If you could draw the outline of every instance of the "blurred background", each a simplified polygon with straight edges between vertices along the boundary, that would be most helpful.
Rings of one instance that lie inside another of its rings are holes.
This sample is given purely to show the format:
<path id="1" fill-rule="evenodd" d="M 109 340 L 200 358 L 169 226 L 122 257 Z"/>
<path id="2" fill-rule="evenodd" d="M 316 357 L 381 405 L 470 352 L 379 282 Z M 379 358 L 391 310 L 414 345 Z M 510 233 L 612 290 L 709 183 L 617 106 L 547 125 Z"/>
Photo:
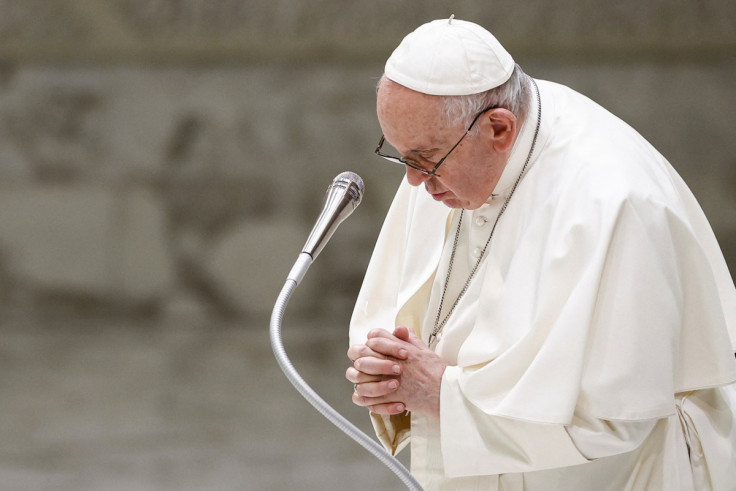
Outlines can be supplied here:
<path id="1" fill-rule="evenodd" d="M 372 155 L 381 131 L 375 119 L 374 88 L 386 58 L 403 36 L 425 21 L 454 15 L 489 27 L 530 76 L 568 84 L 618 114 L 658 147 L 690 185 L 711 222 L 733 272 L 736 267 L 736 3 L 728 0 L 611 1 L 605 0 L 492 0 L 343 2 L 334 0 L 0 0 L 0 487 L 4 490 L 346 490 L 403 489 L 391 472 L 312 409 L 287 382 L 273 358 L 267 335 L 272 305 L 316 217 L 327 185 L 344 169 L 360 173 L 367 187 L 363 204 L 337 232 L 290 301 L 283 327 L 285 347 L 297 368 L 316 391 L 362 429 L 370 431 L 366 413 L 350 404 L 351 385 L 345 381 L 347 321 L 382 220 L 403 172 Z"/>

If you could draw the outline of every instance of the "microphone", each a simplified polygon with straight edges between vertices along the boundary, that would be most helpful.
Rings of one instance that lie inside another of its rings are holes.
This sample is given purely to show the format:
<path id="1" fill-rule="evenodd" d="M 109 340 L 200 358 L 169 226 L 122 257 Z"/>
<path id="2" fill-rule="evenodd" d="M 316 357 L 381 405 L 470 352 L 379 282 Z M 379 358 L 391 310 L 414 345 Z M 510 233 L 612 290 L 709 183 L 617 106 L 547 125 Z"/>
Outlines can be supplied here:
<path id="1" fill-rule="evenodd" d="M 347 171 L 338 175 L 328 187 L 323 202 L 323 208 L 301 252 L 309 254 L 315 260 L 339 225 L 343 221 L 349 216 L 360 203 L 362 199 L 364 188 L 363 180 L 355 173 Z"/>
<path id="2" fill-rule="evenodd" d="M 391 455 L 377 442 L 341 415 L 319 396 L 303 379 L 294 367 L 285 351 L 281 337 L 281 325 L 287 304 L 293 292 L 311 264 L 334 233 L 339 224 L 347 218 L 361 202 L 364 189 L 363 181 L 357 174 L 350 172 L 343 172 L 335 178 L 328 188 L 324 199 L 323 208 L 274 305 L 270 326 L 270 339 L 275 358 L 287 378 L 305 399 L 326 418 L 391 469 L 411 490 L 421 491 L 422 487 L 400 461 Z"/>
<path id="3" fill-rule="evenodd" d="M 363 180 L 355 173 L 347 171 L 337 175 L 327 189 L 323 202 L 323 208 L 297 260 L 287 278 L 293 280 L 298 284 L 311 264 L 316 258 L 330 239 L 340 224 L 352 213 L 362 200 L 364 189 Z"/>

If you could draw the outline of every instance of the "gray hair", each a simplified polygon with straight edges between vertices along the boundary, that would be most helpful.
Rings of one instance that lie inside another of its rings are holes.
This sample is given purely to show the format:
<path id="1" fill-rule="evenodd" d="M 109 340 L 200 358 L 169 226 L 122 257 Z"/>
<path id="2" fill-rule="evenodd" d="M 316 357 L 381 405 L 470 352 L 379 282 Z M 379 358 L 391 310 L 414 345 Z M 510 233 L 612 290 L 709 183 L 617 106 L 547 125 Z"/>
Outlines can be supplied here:
<path id="1" fill-rule="evenodd" d="M 524 121 L 528 112 L 531 99 L 531 81 L 529 76 L 524 73 L 520 66 L 516 64 L 511 76 L 504 84 L 484 92 L 469 95 L 451 96 L 438 96 L 440 105 L 441 114 L 447 126 L 469 126 L 473 120 L 480 112 L 489 107 L 496 106 L 507 109 L 516 115 L 520 122 Z M 396 83 L 388 79 L 384 74 L 378 82 L 378 87 L 388 83 Z M 472 131 L 476 131 L 476 126 Z"/>

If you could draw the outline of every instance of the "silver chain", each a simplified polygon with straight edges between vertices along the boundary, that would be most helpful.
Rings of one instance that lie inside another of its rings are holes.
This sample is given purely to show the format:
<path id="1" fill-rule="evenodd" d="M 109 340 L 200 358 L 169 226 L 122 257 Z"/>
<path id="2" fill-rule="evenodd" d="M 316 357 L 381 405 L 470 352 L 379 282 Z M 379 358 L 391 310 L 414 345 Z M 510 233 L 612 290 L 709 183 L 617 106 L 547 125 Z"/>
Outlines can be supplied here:
<path id="1" fill-rule="evenodd" d="M 525 162 L 509 194 L 504 202 L 494 223 L 491 229 L 490 234 L 483 248 L 462 289 L 455 300 L 449 311 L 441 321 L 440 320 L 443 305 L 453 267 L 456 252 L 464 213 L 464 209 L 461 210 L 457 226 L 448 268 L 433 329 L 428 340 L 428 345 L 431 347 L 436 340 L 461 299 L 466 292 L 482 261 L 489 246 L 497 225 L 501 217 L 505 211 L 529 163 L 535 147 L 541 123 L 541 99 L 536 81 L 532 80 L 537 95 L 538 109 L 538 117 L 534 135 L 530 150 Z"/>

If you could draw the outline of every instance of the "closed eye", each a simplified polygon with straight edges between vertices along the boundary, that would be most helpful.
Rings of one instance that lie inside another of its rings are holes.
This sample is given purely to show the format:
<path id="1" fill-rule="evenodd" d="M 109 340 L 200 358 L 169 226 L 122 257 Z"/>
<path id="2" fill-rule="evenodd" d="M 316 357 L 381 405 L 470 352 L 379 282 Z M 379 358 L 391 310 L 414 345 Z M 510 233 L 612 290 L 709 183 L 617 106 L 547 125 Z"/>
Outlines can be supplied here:
<path id="1" fill-rule="evenodd" d="M 429 151 L 424 151 L 420 153 L 416 153 L 416 158 L 408 158 L 405 160 L 409 160 L 415 163 L 424 163 L 433 166 L 437 164 L 431 158 L 436 155 L 437 152 L 434 150 L 427 150 Z"/>

